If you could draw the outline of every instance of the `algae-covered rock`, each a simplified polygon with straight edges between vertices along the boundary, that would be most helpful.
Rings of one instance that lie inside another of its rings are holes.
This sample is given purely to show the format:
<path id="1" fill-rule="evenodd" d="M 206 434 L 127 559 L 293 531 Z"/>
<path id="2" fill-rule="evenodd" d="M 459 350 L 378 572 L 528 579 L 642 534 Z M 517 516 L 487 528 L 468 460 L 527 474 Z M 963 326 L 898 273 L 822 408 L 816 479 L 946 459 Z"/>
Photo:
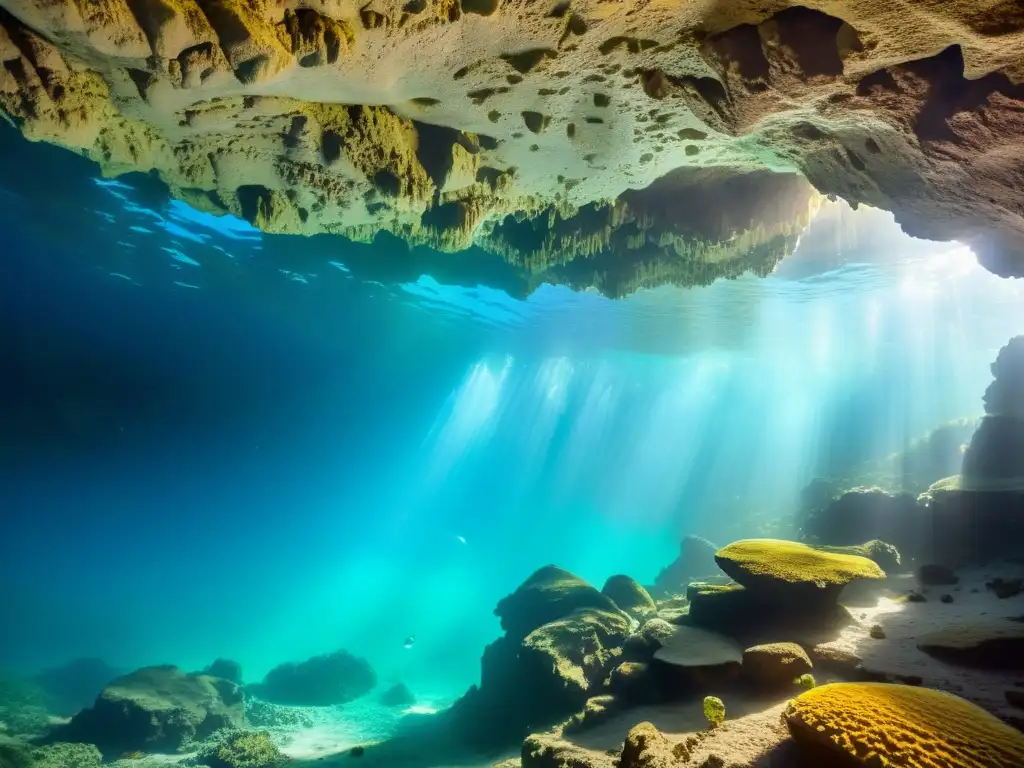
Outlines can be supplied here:
<path id="1" fill-rule="evenodd" d="M 29 737 L 43 735 L 51 724 L 51 717 L 47 707 L 48 699 L 45 691 L 34 681 L 0 671 L 0 734 Z"/>
<path id="2" fill-rule="evenodd" d="M 824 551 L 798 542 L 770 539 L 749 539 L 732 543 L 716 553 L 716 563 L 737 583 L 748 588 L 766 591 L 811 587 L 820 590 L 844 586 L 856 579 L 881 579 L 886 575 L 877 564 L 865 557 Z"/>
<path id="3" fill-rule="evenodd" d="M 32 754 L 32 768 L 100 768 L 102 761 L 102 756 L 97 747 L 91 744 L 75 743 L 57 743 L 34 750 Z"/>
<path id="4" fill-rule="evenodd" d="M 538 627 L 582 609 L 593 609 L 617 613 L 619 609 L 612 600 L 587 582 L 560 568 L 549 564 L 535 572 L 511 594 L 499 601 L 494 613 L 500 619 L 502 629 L 510 636 L 524 637 Z"/>
<path id="5" fill-rule="evenodd" d="M 673 635 L 663 640 L 662 646 L 654 655 L 654 660 L 662 665 L 662 669 L 668 667 L 683 671 L 692 671 L 699 676 L 691 679 L 699 679 L 705 681 L 719 677 L 727 677 L 739 671 L 742 660 L 742 648 L 733 640 L 723 635 L 696 627 L 680 626 Z"/>
<path id="6" fill-rule="evenodd" d="M 95 744 L 106 754 L 118 755 L 134 751 L 176 752 L 189 742 L 202 740 L 221 728 L 241 728 L 244 719 L 242 690 L 227 680 L 198 675 L 189 675 L 172 666 L 159 666 L 141 669 L 117 679 L 104 689 L 91 708 L 81 711 L 68 724 L 54 731 L 53 740 Z"/>
<path id="7" fill-rule="evenodd" d="M 793 685 L 795 680 L 811 670 L 813 666 L 806 652 L 796 643 L 782 642 L 754 646 L 744 651 L 742 661 L 744 674 L 758 685 L 767 688 L 783 688 Z"/>
<path id="8" fill-rule="evenodd" d="M 612 694 L 623 701 L 631 704 L 648 702 L 657 699 L 657 684 L 649 664 L 640 662 L 624 662 L 613 669 L 608 679 L 608 687 Z"/>
<path id="9" fill-rule="evenodd" d="M 655 615 L 658 609 L 654 601 L 644 587 L 627 575 L 613 575 L 606 581 L 601 591 L 614 602 L 617 607 L 635 619 L 640 620 Z"/>
<path id="10" fill-rule="evenodd" d="M 823 758 L 818 764 L 829 759 L 836 765 L 890 766 L 894 768 L 926 768 L 942 765 L 964 768 L 1018 768 L 1024 764 L 1024 734 L 1005 724 L 980 708 L 954 695 L 919 687 L 878 683 L 838 683 L 815 687 L 793 700 L 784 715 L 794 740 Z"/>
<path id="11" fill-rule="evenodd" d="M 886 573 L 890 573 L 899 569 L 902 564 L 900 554 L 896 547 L 880 540 L 875 539 L 859 545 L 843 546 L 831 546 L 821 545 L 814 548 L 824 552 L 852 555 L 863 557 L 873 561 Z"/>
<path id="12" fill-rule="evenodd" d="M 615 768 L 611 757 L 584 748 L 553 734 L 532 734 L 523 742 L 521 754 L 522 768 Z"/>
<path id="13" fill-rule="evenodd" d="M 666 737 L 650 722 L 642 722 L 632 727 L 627 734 L 620 757 L 619 768 L 671 768 L 689 757 L 685 744 L 673 742 Z"/>
<path id="14" fill-rule="evenodd" d="M 260 685 L 250 687 L 252 692 L 259 697 L 275 703 L 296 706 L 328 706 L 346 703 L 362 696 L 374 688 L 377 682 L 376 674 L 367 661 L 346 651 L 342 650 L 333 653 L 321 655 L 296 663 L 284 663 L 269 671 Z"/>
<path id="15" fill-rule="evenodd" d="M 288 761 L 273 742 L 269 733 L 265 731 L 236 731 L 225 735 L 222 740 L 200 753 L 198 760 L 209 768 L 277 768 Z"/>
<path id="16" fill-rule="evenodd" d="M 32 748 L 28 743 L 0 733 L 0 768 L 32 768 Z"/>

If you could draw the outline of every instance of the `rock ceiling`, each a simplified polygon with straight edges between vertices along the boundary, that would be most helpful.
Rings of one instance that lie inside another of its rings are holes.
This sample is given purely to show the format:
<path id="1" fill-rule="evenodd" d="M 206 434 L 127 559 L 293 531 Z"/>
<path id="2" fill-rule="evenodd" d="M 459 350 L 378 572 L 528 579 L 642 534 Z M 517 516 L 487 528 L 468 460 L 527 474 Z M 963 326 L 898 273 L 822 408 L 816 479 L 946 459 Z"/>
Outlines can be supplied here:
<path id="1" fill-rule="evenodd" d="M 481 247 L 525 270 L 617 296 L 658 283 L 698 284 L 751 270 L 764 275 L 791 250 L 823 194 L 891 210 L 912 236 L 968 242 L 990 270 L 1024 276 L 1024 6 L 1016 0 L 810 0 L 802 6 L 775 0 L 390 0 L 0 0 L 0 111 L 30 139 L 59 144 L 95 160 L 110 176 L 138 170 L 159 175 L 173 195 L 202 210 L 239 215 L 265 231 L 289 234 L 335 233 L 365 242 L 381 231 L 446 252 Z"/>

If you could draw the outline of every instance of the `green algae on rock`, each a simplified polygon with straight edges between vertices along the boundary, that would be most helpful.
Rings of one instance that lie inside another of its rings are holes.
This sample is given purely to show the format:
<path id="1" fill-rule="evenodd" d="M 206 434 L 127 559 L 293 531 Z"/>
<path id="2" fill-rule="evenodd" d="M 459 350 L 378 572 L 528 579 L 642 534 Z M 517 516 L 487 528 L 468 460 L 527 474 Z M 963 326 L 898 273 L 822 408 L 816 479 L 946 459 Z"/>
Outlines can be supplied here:
<path id="1" fill-rule="evenodd" d="M 652 616 L 657 613 L 657 605 L 643 586 L 627 575 L 613 575 L 607 579 L 601 591 L 614 602 L 616 606 L 632 617 L 638 620 Z"/>

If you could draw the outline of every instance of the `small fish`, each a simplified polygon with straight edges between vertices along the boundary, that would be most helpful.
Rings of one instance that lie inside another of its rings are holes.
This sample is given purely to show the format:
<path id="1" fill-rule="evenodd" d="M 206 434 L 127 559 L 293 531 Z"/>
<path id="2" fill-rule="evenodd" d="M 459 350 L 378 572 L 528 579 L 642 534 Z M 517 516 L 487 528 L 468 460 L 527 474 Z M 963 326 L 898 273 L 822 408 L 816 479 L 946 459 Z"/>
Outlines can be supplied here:
<path id="1" fill-rule="evenodd" d="M 406 639 L 403 645 L 404 649 L 411 649 L 415 643 L 416 639 L 415 636 L 410 636 L 406 638 Z"/>
<path id="2" fill-rule="evenodd" d="M 455 536 L 456 540 L 460 543 L 464 545 L 467 543 L 465 537 L 461 536 Z"/>

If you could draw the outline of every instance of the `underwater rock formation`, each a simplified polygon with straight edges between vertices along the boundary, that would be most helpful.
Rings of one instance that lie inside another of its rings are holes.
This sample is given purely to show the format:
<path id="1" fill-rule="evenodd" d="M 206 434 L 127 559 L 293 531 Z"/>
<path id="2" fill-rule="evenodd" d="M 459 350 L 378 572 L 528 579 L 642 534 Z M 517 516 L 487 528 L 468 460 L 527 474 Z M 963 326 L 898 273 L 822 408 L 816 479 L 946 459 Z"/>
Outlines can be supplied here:
<path id="1" fill-rule="evenodd" d="M 715 554 L 719 567 L 737 583 L 725 585 L 699 583 L 691 584 L 687 593 L 690 602 L 689 621 L 693 625 L 717 631 L 746 640 L 757 640 L 766 634 L 790 638 L 799 631 L 832 627 L 847 621 L 849 616 L 837 602 L 844 587 L 855 580 L 884 578 L 886 573 L 873 561 L 857 554 L 831 552 L 796 542 L 768 539 L 749 539 L 728 545 Z"/>
<path id="2" fill-rule="evenodd" d="M 104 689 L 91 707 L 75 715 L 68 724 L 54 730 L 49 737 L 50 742 L 79 742 L 96 745 L 106 756 L 138 751 L 176 752 L 190 742 L 204 739 L 221 728 L 242 728 L 244 717 L 241 687 L 223 679 L 185 673 L 173 666 L 158 666 L 141 669 L 116 679 Z"/>
<path id="3" fill-rule="evenodd" d="M 666 597 L 674 595 L 685 594 L 687 587 L 691 582 L 698 581 L 718 574 L 719 570 L 714 558 L 718 548 L 708 540 L 687 534 L 680 543 L 679 554 L 671 563 L 660 570 L 655 580 L 654 589 L 659 596 Z"/>
<path id="4" fill-rule="evenodd" d="M 915 768 L 931 765 L 954 765 L 975 768 L 1011 768 L 1024 764 L 1024 734 L 1003 723 L 982 709 L 954 695 L 924 688 L 877 683 L 837 683 L 814 688 L 795 699 L 786 710 L 785 719 L 794 738 L 823 764 L 848 765 L 886 765 Z"/>
<path id="5" fill-rule="evenodd" d="M 50 712 L 48 708 L 48 697 L 45 690 L 32 680 L 28 680 L 0 672 L 0 735 L 5 734 L 13 736 L 28 737 L 38 736 L 44 733 L 50 724 Z"/>
<path id="6" fill-rule="evenodd" d="M 784 642 L 759 645 L 748 648 L 743 652 L 742 663 L 744 675 L 759 686 L 770 689 L 785 688 L 793 685 L 795 680 L 802 675 L 811 671 L 813 664 L 805 651 L 798 644 Z"/>
<path id="7" fill-rule="evenodd" d="M 239 685 L 243 684 L 241 665 L 237 662 L 228 659 L 218 658 L 198 674 L 221 678 Z"/>
<path id="8" fill-rule="evenodd" d="M 379 703 L 392 707 L 401 707 L 410 706 L 415 703 L 415 697 L 410 689 L 403 683 L 396 683 L 383 692 L 379 698 Z"/>
<path id="9" fill-rule="evenodd" d="M 456 736 L 473 748 L 488 749 L 505 746 L 525 737 L 531 727 L 554 723 L 579 711 L 603 686 L 613 668 L 618 665 L 630 630 L 630 618 L 609 599 L 589 583 L 555 566 L 547 566 L 534 573 L 510 595 L 501 600 L 495 609 L 506 634 L 486 647 L 482 657 L 480 685 L 471 688 L 445 715 Z"/>
<path id="10" fill-rule="evenodd" d="M 248 691 L 262 699 L 279 704 L 295 706 L 328 706 L 347 703 L 364 695 L 374 688 L 377 682 L 376 674 L 366 660 L 342 650 L 329 654 L 320 655 L 297 663 L 287 662 L 276 666 L 267 673 L 262 683 L 248 687 Z"/>
<path id="11" fill-rule="evenodd" d="M 273 742 L 269 733 L 265 731 L 232 731 L 224 734 L 222 738 L 200 750 L 197 758 L 200 763 L 208 768 L 277 768 L 287 763 L 288 759 Z"/>
<path id="12" fill-rule="evenodd" d="M 693 284 L 750 270 L 764 274 L 796 243 L 818 192 L 891 210 L 912 235 L 969 243 L 990 270 L 1021 275 L 1024 228 L 1016 195 L 1020 169 L 1024 63 L 1020 16 L 1005 2 L 929 4 L 926 9 L 879 3 L 715 3 L 685 8 L 629 3 L 610 10 L 593 0 L 558 4 L 381 1 L 369 5 L 127 0 L 57 4 L 43 0 L 2 0 L 0 17 L 0 110 L 28 139 L 56 143 L 95 160 L 109 176 L 135 170 L 160 176 L 174 196 L 206 212 L 237 214 L 268 232 L 309 234 L 327 231 L 366 241 L 381 231 L 450 251 L 478 245 L 549 279 L 617 295 L 662 282 Z"/>
<path id="13" fill-rule="evenodd" d="M 606 596 L 612 599 L 616 606 L 633 618 L 639 620 L 652 617 L 657 613 L 657 606 L 646 589 L 635 580 L 625 575 L 613 575 L 607 579 L 601 591 Z"/>
<path id="14" fill-rule="evenodd" d="M 878 488 L 853 488 L 814 511 L 805 519 L 801 528 L 801 538 L 808 543 L 831 546 L 854 546 L 873 540 L 879 540 L 892 545 L 903 555 L 919 552 L 923 533 L 925 516 L 912 495 L 900 493 L 891 493 Z"/>
<path id="15" fill-rule="evenodd" d="M 1015 670 L 1024 669 L 1024 622 L 982 620 L 974 622 L 949 625 L 939 630 L 922 635 L 917 642 L 918 648 L 928 654 L 953 664 L 984 669 L 1004 669 Z"/>
<path id="16" fill-rule="evenodd" d="M 964 455 L 959 486 L 961 490 L 1024 490 L 1024 335 L 1012 339 L 1001 349 L 991 367 L 994 379 L 987 389 L 983 398 L 985 414 Z"/>

